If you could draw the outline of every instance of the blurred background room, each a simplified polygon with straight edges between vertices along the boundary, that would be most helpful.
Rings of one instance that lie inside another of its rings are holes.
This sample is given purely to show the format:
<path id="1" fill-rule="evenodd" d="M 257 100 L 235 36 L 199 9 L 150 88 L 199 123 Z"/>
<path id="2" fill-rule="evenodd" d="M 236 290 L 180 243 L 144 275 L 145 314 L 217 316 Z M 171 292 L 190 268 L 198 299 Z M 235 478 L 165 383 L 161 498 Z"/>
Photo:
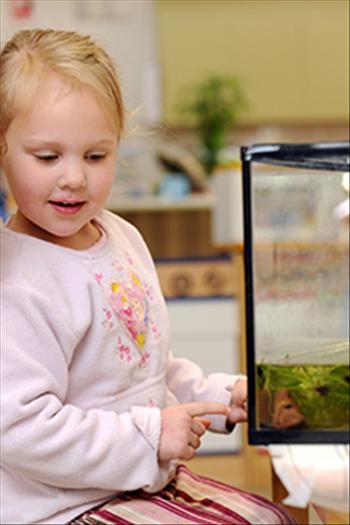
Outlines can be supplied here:
<path id="1" fill-rule="evenodd" d="M 107 207 L 129 220 L 140 229 L 156 261 L 162 288 L 168 303 L 172 328 L 174 353 L 197 361 L 206 372 L 246 372 L 245 338 L 241 169 L 239 148 L 244 145 L 263 143 L 349 141 L 349 0 L 1 0 L 1 45 L 17 30 L 35 27 L 67 29 L 91 34 L 108 49 L 117 64 L 129 116 L 126 134 L 122 139 L 115 182 Z M 247 444 L 246 425 L 242 424 L 229 438 L 207 433 L 201 450 L 191 464 L 195 471 L 266 496 L 272 497 L 272 481 L 269 455 L 263 447 L 254 447 Z M 2 182 L 1 195 L 1 215 L 5 218 L 15 205 Z M 308 198 L 307 188 L 298 199 Z M 313 514 L 312 523 L 321 523 Z"/>

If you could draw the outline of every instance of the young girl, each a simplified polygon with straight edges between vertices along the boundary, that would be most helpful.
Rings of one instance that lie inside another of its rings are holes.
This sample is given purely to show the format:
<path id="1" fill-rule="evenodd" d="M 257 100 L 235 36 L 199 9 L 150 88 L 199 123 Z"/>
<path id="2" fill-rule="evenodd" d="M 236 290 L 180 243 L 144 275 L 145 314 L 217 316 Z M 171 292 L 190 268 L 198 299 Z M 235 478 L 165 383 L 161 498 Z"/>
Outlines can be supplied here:
<path id="1" fill-rule="evenodd" d="M 206 429 L 229 433 L 237 421 L 245 421 L 246 379 L 217 373 L 205 378 L 196 364 L 172 357 L 166 309 L 150 254 L 136 228 L 102 208 L 113 183 L 118 143 L 124 127 L 124 109 L 117 77 L 109 56 L 88 37 L 67 31 L 35 30 L 18 32 L 5 46 L 1 55 L 1 165 L 18 208 L 1 231 L 2 300 L 2 442 L 1 453 L 2 481 L 2 523 L 88 524 L 121 523 L 295 523 L 286 512 L 266 500 L 193 474 L 184 466 L 177 466 L 177 460 L 192 459 Z"/>

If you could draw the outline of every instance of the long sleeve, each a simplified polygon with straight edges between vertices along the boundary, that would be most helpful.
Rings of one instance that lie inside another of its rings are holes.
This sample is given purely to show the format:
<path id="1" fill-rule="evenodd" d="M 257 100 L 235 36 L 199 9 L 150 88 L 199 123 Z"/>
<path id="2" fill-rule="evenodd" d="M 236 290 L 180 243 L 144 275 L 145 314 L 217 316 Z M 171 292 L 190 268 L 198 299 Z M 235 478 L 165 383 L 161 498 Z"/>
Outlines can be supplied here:
<path id="1" fill-rule="evenodd" d="M 160 469 L 157 460 L 157 452 L 160 428 L 160 412 L 158 408 L 142 407 L 142 418 L 139 407 L 133 407 L 130 411 L 119 414 L 112 410 L 94 409 L 85 410 L 66 402 L 70 358 L 61 350 L 65 348 L 75 348 L 77 341 L 67 322 L 66 316 L 62 315 L 56 305 L 39 293 L 13 285 L 4 287 L 2 291 L 2 303 L 7 307 L 2 313 L 2 354 L 1 367 L 2 377 L 1 436 L 2 440 L 1 460 L 4 467 L 18 474 L 52 486 L 77 489 L 94 488 L 123 491 L 144 487 L 149 489 L 155 482 L 159 483 Z M 147 438 L 142 430 L 142 425 L 152 429 Z"/>
<path id="2" fill-rule="evenodd" d="M 106 235 L 104 241 L 90 250 L 77 251 L 14 232 L 4 227 L 0 229 L 1 285 L 1 478 L 3 498 L 0 520 L 6 523 L 66 523 L 82 512 L 118 493 L 142 488 L 150 493 L 160 490 L 173 478 L 175 468 L 172 463 L 158 464 L 158 450 L 161 428 L 161 409 L 167 401 L 166 360 L 169 344 L 169 333 L 166 310 L 153 265 L 142 240 L 133 227 L 107 211 L 96 218 Z"/>
<path id="3" fill-rule="evenodd" d="M 220 402 L 229 405 L 231 400 L 231 393 L 232 387 L 239 376 L 221 373 L 214 373 L 205 377 L 200 367 L 196 364 L 186 359 L 175 358 L 171 352 L 168 359 L 167 374 L 167 383 L 168 387 L 180 403 L 185 403 L 201 401 L 211 401 Z M 226 418 L 219 415 L 217 416 L 209 416 L 212 431 L 226 432 Z"/>

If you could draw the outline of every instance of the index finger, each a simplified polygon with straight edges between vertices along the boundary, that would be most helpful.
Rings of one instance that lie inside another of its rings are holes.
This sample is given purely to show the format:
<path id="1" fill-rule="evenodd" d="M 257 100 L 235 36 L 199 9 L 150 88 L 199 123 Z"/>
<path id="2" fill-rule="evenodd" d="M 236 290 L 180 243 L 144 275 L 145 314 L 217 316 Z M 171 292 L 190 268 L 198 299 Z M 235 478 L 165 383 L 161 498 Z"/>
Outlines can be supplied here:
<path id="1" fill-rule="evenodd" d="M 192 403 L 183 404 L 183 408 L 186 410 L 189 415 L 193 417 L 198 416 L 203 416 L 207 414 L 219 414 L 228 415 L 230 411 L 229 407 L 223 403 L 211 402 L 194 402 Z"/>

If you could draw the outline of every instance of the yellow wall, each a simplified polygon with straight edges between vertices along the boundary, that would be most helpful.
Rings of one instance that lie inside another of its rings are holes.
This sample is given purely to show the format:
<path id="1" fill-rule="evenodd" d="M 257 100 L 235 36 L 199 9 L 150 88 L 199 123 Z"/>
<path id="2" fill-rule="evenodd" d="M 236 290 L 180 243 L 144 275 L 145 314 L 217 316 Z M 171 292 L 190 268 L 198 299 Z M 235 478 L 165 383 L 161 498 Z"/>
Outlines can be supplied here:
<path id="1" fill-rule="evenodd" d="M 191 84 L 211 72 L 235 73 L 243 79 L 250 102 L 250 112 L 241 120 L 254 123 L 322 122 L 347 121 L 349 109 L 349 0 L 158 0 L 157 7 L 159 30 L 159 47 L 164 86 L 164 108 L 165 118 L 174 123 L 182 122 L 174 108 L 183 86 Z"/>

